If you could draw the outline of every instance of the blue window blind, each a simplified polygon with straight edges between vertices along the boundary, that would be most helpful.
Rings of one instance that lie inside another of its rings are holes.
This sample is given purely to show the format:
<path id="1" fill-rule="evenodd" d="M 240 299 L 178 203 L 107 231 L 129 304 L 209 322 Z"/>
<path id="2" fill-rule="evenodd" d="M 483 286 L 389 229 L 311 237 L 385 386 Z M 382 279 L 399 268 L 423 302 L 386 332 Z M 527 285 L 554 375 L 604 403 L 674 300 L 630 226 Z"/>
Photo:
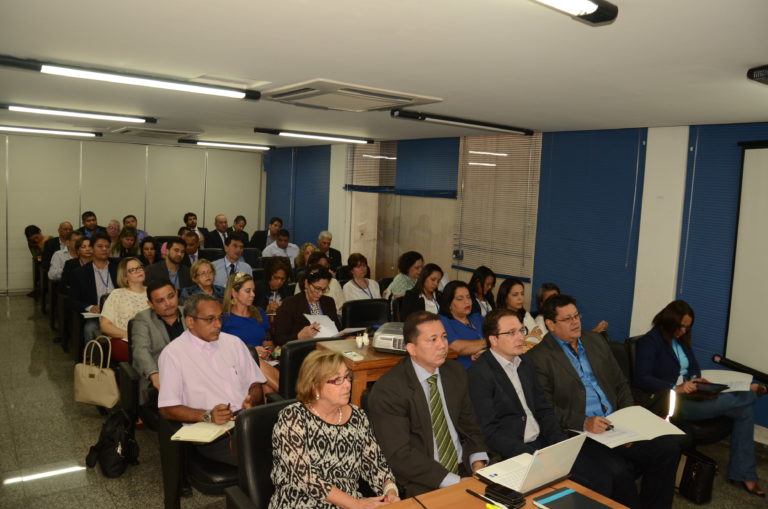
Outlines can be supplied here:
<path id="1" fill-rule="evenodd" d="M 283 148 L 270 151 L 265 158 L 265 168 L 267 175 L 266 218 L 277 216 L 283 220 L 285 229 L 291 231 L 291 242 L 298 244 L 311 241 L 315 242 L 320 231 L 327 229 L 328 221 L 328 205 L 330 170 L 330 145 L 293 148 Z"/>
<path id="2" fill-rule="evenodd" d="M 436 138 L 434 139 L 406 140 L 397 142 L 397 161 L 395 194 L 417 196 L 456 198 L 456 191 L 459 160 L 460 138 Z"/>
<path id="3" fill-rule="evenodd" d="M 603 319 L 609 321 L 609 333 L 614 341 L 624 341 L 628 334 L 633 298 L 647 129 L 626 129 L 621 130 L 545 133 L 543 137 L 533 291 L 544 282 L 555 282 L 564 293 L 574 296 L 583 315 L 582 324 L 586 331 Z"/>

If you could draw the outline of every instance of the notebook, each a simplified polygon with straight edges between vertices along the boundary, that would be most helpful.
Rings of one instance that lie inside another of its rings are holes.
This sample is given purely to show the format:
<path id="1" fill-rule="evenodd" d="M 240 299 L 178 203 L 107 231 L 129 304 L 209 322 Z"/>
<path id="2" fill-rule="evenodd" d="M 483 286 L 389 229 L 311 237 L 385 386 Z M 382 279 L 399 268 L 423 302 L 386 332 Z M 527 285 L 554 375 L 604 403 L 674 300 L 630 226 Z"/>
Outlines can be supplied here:
<path id="1" fill-rule="evenodd" d="M 609 507 L 581 493 L 577 492 L 570 488 L 561 488 L 535 498 L 534 497 L 533 502 L 535 506 L 541 509 L 600 509 Z"/>
<path id="2" fill-rule="evenodd" d="M 198 422 L 193 424 L 182 426 L 171 438 L 171 440 L 182 441 L 188 441 L 206 443 L 212 442 L 228 431 L 234 428 L 235 422 L 229 420 L 226 424 L 219 425 L 212 423 Z"/>

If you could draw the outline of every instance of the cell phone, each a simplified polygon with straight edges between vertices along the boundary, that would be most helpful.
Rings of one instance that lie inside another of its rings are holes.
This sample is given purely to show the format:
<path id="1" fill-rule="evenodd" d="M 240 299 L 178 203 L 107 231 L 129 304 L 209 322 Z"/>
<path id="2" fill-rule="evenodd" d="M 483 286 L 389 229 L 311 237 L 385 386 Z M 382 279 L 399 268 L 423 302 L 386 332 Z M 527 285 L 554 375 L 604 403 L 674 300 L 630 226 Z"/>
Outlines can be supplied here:
<path id="1" fill-rule="evenodd" d="M 525 502 L 524 496 L 519 492 L 515 490 L 497 483 L 491 483 L 486 488 L 486 496 L 504 504 L 511 508 L 516 507 L 521 507 Z"/>

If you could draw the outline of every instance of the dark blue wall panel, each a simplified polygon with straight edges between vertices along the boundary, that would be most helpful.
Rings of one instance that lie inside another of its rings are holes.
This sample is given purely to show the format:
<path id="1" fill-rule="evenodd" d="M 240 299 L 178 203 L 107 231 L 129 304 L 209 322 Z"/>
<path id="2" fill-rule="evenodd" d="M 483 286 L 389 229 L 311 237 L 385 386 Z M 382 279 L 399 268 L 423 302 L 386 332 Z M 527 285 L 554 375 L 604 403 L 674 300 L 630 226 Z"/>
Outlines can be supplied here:
<path id="1" fill-rule="evenodd" d="M 459 161 L 460 138 L 436 138 L 434 139 L 425 139 L 398 141 L 397 146 L 397 160 L 395 193 L 403 195 L 456 198 L 456 192 Z"/>
<path id="2" fill-rule="evenodd" d="M 633 300 L 647 129 L 545 133 L 543 138 L 538 219 L 533 290 L 544 282 L 555 282 L 565 294 L 574 296 L 583 315 L 583 328 L 589 329 L 602 319 L 609 321 L 609 333 L 614 341 L 624 341 L 628 335 Z"/>
<path id="3" fill-rule="evenodd" d="M 266 198 L 265 211 L 266 221 L 275 216 L 280 217 L 283 221 L 284 228 L 292 232 L 293 228 L 294 174 L 293 170 L 294 148 L 281 148 L 279 149 L 271 150 L 265 155 L 264 164 L 266 175 Z M 266 229 L 267 225 L 260 225 L 253 231 Z"/>

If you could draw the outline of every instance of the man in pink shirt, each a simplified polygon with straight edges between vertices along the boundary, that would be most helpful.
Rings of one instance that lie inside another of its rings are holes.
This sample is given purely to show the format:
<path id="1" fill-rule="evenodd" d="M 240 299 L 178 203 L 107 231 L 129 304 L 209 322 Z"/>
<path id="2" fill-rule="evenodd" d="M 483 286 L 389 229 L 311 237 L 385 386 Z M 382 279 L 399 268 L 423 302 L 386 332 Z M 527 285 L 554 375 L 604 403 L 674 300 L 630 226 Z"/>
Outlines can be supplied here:
<path id="1" fill-rule="evenodd" d="M 238 411 L 259 404 L 263 401 L 262 385 L 266 379 L 243 342 L 235 336 L 221 332 L 222 306 L 215 298 L 206 294 L 195 294 L 184 305 L 184 314 L 187 330 L 163 349 L 158 361 L 160 378 L 160 389 L 157 406 L 165 419 L 186 423 L 203 422 L 222 424 L 234 419 Z M 231 446 L 229 433 L 211 443 L 197 446 L 201 454 L 217 461 L 237 465 L 236 448 Z"/>

